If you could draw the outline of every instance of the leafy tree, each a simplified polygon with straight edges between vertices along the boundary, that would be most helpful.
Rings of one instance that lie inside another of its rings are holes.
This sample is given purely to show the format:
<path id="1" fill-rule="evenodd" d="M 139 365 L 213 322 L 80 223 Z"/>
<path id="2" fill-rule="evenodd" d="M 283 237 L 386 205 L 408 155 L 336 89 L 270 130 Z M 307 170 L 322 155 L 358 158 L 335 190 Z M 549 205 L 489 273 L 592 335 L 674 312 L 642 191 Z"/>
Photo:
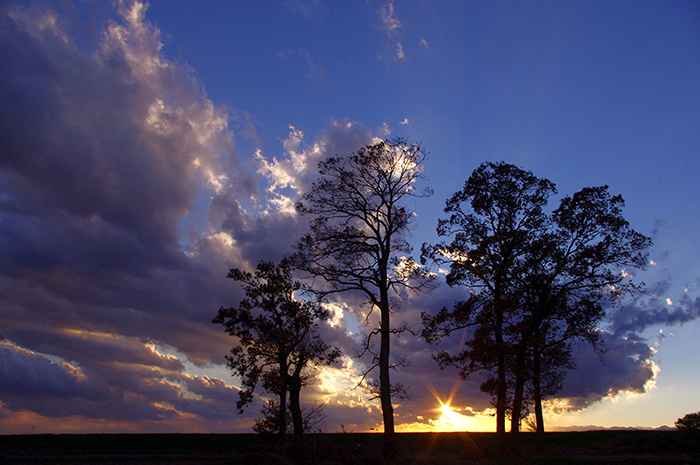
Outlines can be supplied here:
<path id="1" fill-rule="evenodd" d="M 441 366 L 457 365 L 463 378 L 475 371 L 485 371 L 489 376 L 481 388 L 496 398 L 497 430 L 504 438 L 506 413 L 511 415 L 512 446 L 517 449 L 520 423 L 530 401 L 534 403 L 538 437 L 541 447 L 544 430 L 541 399 L 560 390 L 565 369 L 573 366 L 571 344 L 574 339 L 582 339 L 598 347 L 600 343 L 597 324 L 604 313 L 602 302 L 621 295 L 636 288 L 622 271 L 628 267 L 644 267 L 649 239 L 631 229 L 621 213 L 624 202 L 620 196 L 610 196 L 606 187 L 586 188 L 571 197 L 565 197 L 557 210 L 548 215 L 543 210 L 555 188 L 550 181 L 536 178 L 531 173 L 504 163 L 483 163 L 468 180 L 464 189 L 448 200 L 446 210 L 453 215 L 438 224 L 438 234 L 454 236 L 451 243 L 424 247 L 424 256 L 450 263 L 447 284 L 465 284 L 476 290 L 466 302 L 458 302 L 452 310 L 443 309 L 435 316 L 424 316 L 424 333 L 429 341 L 460 328 L 473 327 L 472 335 L 461 352 L 455 355 L 442 352 L 436 357 Z M 470 206 L 469 214 L 463 210 L 463 204 Z"/>
<path id="2" fill-rule="evenodd" d="M 333 364 L 340 356 L 338 349 L 332 349 L 322 341 L 317 330 L 317 321 L 328 319 L 329 313 L 313 302 L 296 300 L 294 294 L 301 289 L 301 284 L 293 279 L 290 262 L 285 258 L 277 265 L 271 262 L 260 261 L 253 274 L 237 269 L 231 269 L 227 277 L 242 283 L 246 296 L 237 307 L 221 308 L 212 322 L 224 325 L 226 333 L 238 338 L 238 343 L 226 357 L 228 366 L 241 380 L 243 388 L 239 393 L 238 409 L 240 414 L 252 400 L 255 389 L 259 380 L 266 391 L 279 396 L 276 419 L 277 423 L 276 430 L 282 442 L 287 428 L 287 409 L 291 412 L 295 439 L 299 439 L 304 430 L 302 409 L 300 403 L 300 390 L 314 377 L 316 368 L 324 364 Z M 289 407 L 286 401 L 289 393 Z M 269 417 L 263 410 L 264 416 Z"/>
<path id="3" fill-rule="evenodd" d="M 283 419 L 280 418 L 280 410 L 279 401 L 275 400 L 268 400 L 266 404 L 261 409 L 262 418 L 256 419 L 252 429 L 257 433 L 265 435 L 273 435 L 279 433 L 282 420 L 285 425 L 284 429 L 285 433 L 289 431 L 289 427 L 291 423 L 288 415 Z"/>
<path id="4" fill-rule="evenodd" d="M 368 146 L 349 156 L 335 156 L 319 163 L 320 177 L 297 205 L 298 213 L 313 216 L 310 233 L 301 238 L 296 245 L 296 253 L 291 257 L 296 267 L 309 273 L 317 282 L 315 289 L 322 299 L 333 293 L 353 291 L 363 294 L 373 310 L 379 309 L 379 324 L 370 333 L 365 343 L 363 353 L 372 353 L 373 359 L 371 369 L 379 367 L 378 395 L 381 403 L 384 426 L 384 456 L 390 457 L 396 454 L 392 397 L 397 388 L 390 383 L 390 369 L 397 367 L 390 360 L 390 336 L 406 330 L 391 326 L 391 314 L 396 310 L 405 291 L 426 289 L 434 277 L 409 257 L 411 250 L 406 238 L 415 217 L 405 202 L 411 198 L 429 196 L 431 190 L 417 191 L 414 183 L 423 177 L 420 169 L 427 156 L 419 144 L 407 144 L 403 139 L 393 139 Z M 379 354 L 374 351 L 373 338 L 378 335 L 380 340 Z"/>
<path id="5" fill-rule="evenodd" d="M 679 419 L 675 422 L 675 426 L 682 431 L 700 433 L 700 411 L 695 413 L 690 413 Z"/>
<path id="6" fill-rule="evenodd" d="M 439 236 L 452 236 L 452 243 L 441 242 L 432 246 L 424 244 L 422 258 L 450 264 L 450 270 L 446 278 L 448 285 L 465 285 L 475 290 L 467 301 L 457 303 L 452 311 L 444 308 L 434 317 L 424 314 L 425 329 L 424 334 L 428 340 L 435 340 L 442 334 L 469 327 L 475 327 L 471 338 L 465 342 L 464 349 L 454 356 L 443 351 L 435 357 L 442 368 L 453 364 L 460 367 L 460 375 L 464 378 L 477 371 L 487 372 L 490 376 L 481 388 L 495 396 L 497 432 L 503 441 L 505 433 L 506 410 L 508 405 L 508 356 L 507 325 L 514 312 L 518 310 L 516 298 L 517 282 L 527 255 L 538 234 L 546 228 L 547 218 L 543 210 L 550 195 L 555 192 L 554 184 L 547 180 L 537 178 L 530 172 L 509 164 L 486 162 L 474 171 L 461 190 L 446 201 L 445 213 L 450 213 L 450 218 L 439 220 L 437 231 Z"/>
<path id="7" fill-rule="evenodd" d="M 563 368 L 572 366 L 570 344 L 573 339 L 584 340 L 598 348 L 601 342 L 597 324 L 604 315 L 603 302 L 618 301 L 622 295 L 637 289 L 626 271 L 632 268 L 644 269 L 647 262 L 646 250 L 651 244 L 650 239 L 633 230 L 622 216 L 623 200 L 621 196 L 610 196 L 607 186 L 586 188 L 561 200 L 560 205 L 551 215 L 550 229 L 538 238 L 531 251 L 523 275 L 521 297 L 523 316 L 519 324 L 519 345 L 523 359 L 530 357 L 530 362 L 538 437 L 541 446 L 543 440 L 544 424 L 542 413 L 542 398 L 556 393 L 564 376 L 559 376 L 544 390 L 542 386 L 543 378 L 561 373 Z"/>

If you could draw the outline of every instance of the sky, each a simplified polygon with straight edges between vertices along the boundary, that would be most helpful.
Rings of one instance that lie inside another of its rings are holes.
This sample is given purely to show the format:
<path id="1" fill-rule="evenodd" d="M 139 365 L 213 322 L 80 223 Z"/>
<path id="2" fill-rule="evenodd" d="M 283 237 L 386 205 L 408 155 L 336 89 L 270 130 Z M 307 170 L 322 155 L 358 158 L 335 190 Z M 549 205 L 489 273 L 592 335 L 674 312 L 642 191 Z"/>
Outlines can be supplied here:
<path id="1" fill-rule="evenodd" d="M 608 349 L 602 361 L 586 345 L 576 345 L 577 369 L 568 372 L 562 391 L 545 406 L 548 429 L 631 427 L 656 428 L 700 409 L 698 356 L 700 336 L 700 208 L 700 5 L 695 1 L 366 1 L 290 0 L 242 1 L 0 1 L 0 434 L 114 432 L 250 432 L 264 398 L 259 396 L 243 415 L 236 414 L 239 381 L 226 370 L 224 357 L 235 341 L 211 321 L 221 306 L 235 306 L 244 293 L 226 274 L 231 267 L 252 270 L 260 260 L 280 260 L 308 228 L 308 218 L 296 215 L 293 203 L 312 186 L 318 162 L 332 155 L 347 155 L 382 138 L 401 137 L 420 144 L 431 155 L 422 168 L 434 196 L 414 201 L 417 220 L 409 238 L 414 248 L 439 241 L 435 231 L 446 201 L 483 161 L 506 161 L 556 182 L 559 198 L 589 186 L 607 185 L 626 200 L 624 214 L 634 229 L 653 238 L 647 271 L 632 271 L 635 282 L 646 282 L 646 293 L 611 310 L 600 324 Z M 411 362 L 392 379 L 410 387 L 410 398 L 395 401 L 397 431 L 496 430 L 490 398 L 479 391 L 480 377 L 459 380 L 456 370 L 440 370 L 431 354 L 459 347 L 459 334 L 434 347 L 408 334 L 393 342 L 392 357 Z M 325 403 L 325 431 L 381 431 L 380 405 L 354 386 L 369 360 L 358 358 L 366 309 L 356 295 L 328 303 L 333 317 L 319 327 L 325 341 L 343 350 L 342 363 L 322 371 L 317 382 L 302 393 L 303 404 Z M 447 286 L 443 283 L 429 294 L 410 296 L 393 318 L 419 329 L 421 311 L 434 312 L 465 296 L 469 289 Z"/>

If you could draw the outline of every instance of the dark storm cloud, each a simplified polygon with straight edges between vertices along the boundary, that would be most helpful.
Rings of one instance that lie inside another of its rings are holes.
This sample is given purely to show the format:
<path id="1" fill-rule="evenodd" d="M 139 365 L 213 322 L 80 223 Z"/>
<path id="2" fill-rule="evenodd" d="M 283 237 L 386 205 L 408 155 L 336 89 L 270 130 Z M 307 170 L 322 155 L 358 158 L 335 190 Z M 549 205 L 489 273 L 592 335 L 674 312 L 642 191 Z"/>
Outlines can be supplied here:
<path id="1" fill-rule="evenodd" d="M 649 383 L 654 381 L 658 369 L 652 360 L 655 352 L 646 341 L 633 338 L 620 338 L 610 337 L 606 345 L 605 353 L 601 356 L 595 353 L 590 346 L 579 346 L 575 353 L 576 369 L 567 373 L 563 388 L 556 398 L 569 400 L 565 410 L 581 410 L 598 401 L 610 396 L 614 396 L 622 392 L 628 392 L 640 394 L 646 392 Z"/>
<path id="2" fill-rule="evenodd" d="M 220 166 L 234 164 L 235 154 L 226 125 L 226 113 L 201 96 L 200 88 L 188 69 L 161 58 L 158 31 L 142 19 L 144 6 L 135 3 L 121 7 L 122 20 L 110 22 L 93 56 L 78 50 L 61 29 L 59 20 L 53 12 L 9 6 L 2 9 L 0 40 L 0 101 L 4 102 L 0 122 L 0 167 L 2 220 L 0 224 L 0 251 L 4 265 L 0 271 L 11 287 L 18 276 L 33 286 L 18 307 L 35 304 L 42 295 L 48 306 L 31 310 L 43 314 L 59 303 L 67 321 L 92 319 L 92 325 L 112 326 L 113 311 L 125 313 L 114 320 L 137 318 L 139 312 L 166 314 L 204 321 L 193 302 L 199 300 L 203 284 L 212 272 L 184 256 L 179 245 L 178 222 L 194 208 L 193 202 L 202 187 L 236 190 Z M 235 177 L 246 179 L 250 176 L 240 172 Z"/>
<path id="3" fill-rule="evenodd" d="M 665 299 L 659 299 L 670 289 L 666 282 L 660 282 L 649 287 L 647 298 L 640 297 L 621 308 L 609 308 L 607 320 L 603 321 L 603 352 L 599 354 L 585 343 L 574 344 L 575 369 L 567 371 L 562 390 L 554 397 L 561 401 L 553 404 L 557 410 L 580 410 L 605 398 L 627 392 L 640 394 L 645 392 L 654 384 L 659 368 L 654 359 L 656 351 L 642 333 L 651 327 L 681 325 L 700 317 L 700 298 L 693 300 L 685 294 L 673 301 L 672 305 Z M 463 333 L 456 332 L 434 345 L 428 345 L 421 339 L 408 336 L 393 344 L 392 354 L 399 358 L 402 353 L 412 362 L 410 366 L 394 375 L 391 379 L 412 387 L 413 398 L 409 401 L 416 414 L 421 409 L 435 408 L 437 401 L 421 380 L 427 379 L 444 402 L 457 385 L 454 405 L 468 406 L 479 412 L 491 406 L 489 397 L 479 391 L 479 384 L 483 380 L 478 374 L 470 376 L 467 380 L 459 380 L 456 367 L 440 371 L 431 356 L 443 349 L 454 355 L 459 351 Z M 426 311 L 433 314 L 443 306 L 451 308 L 455 300 L 464 299 L 464 289 L 441 286 L 430 294 L 411 299 L 406 306 L 395 318 L 402 319 L 415 329 L 420 329 L 420 311 Z"/>
<path id="4" fill-rule="evenodd" d="M 4 409 L 33 411 L 41 415 L 136 420 L 178 416 L 178 411 L 217 416 L 234 415 L 229 406 L 238 397 L 234 388 L 186 374 L 181 360 L 152 351 L 152 344 L 170 345 L 196 364 L 220 363 L 231 344 L 226 335 L 210 323 L 219 306 L 237 299 L 241 291 L 224 280 L 229 267 L 246 263 L 235 247 L 222 245 L 203 230 L 208 212 L 199 212 L 200 231 L 191 237 L 190 256 L 183 254 L 181 227 L 206 196 L 234 195 L 228 204 L 258 196 L 253 174 L 239 169 L 227 121 L 228 113 L 207 100 L 188 67 L 167 61 L 160 53 L 159 31 L 144 19 L 145 7 L 136 1 L 120 4 L 117 19 L 109 21 L 91 55 L 79 48 L 62 28 L 62 19 L 52 11 L 9 5 L 0 8 L 0 261 L 0 324 L 11 345 L 3 351 L 0 392 Z M 54 363 L 37 352 L 49 354 L 68 363 Z M 234 232 L 247 227 L 242 223 L 230 225 Z M 70 399 L 70 403 L 56 402 L 56 397 Z M 188 385 L 199 394 L 189 396 Z"/>
<path id="5" fill-rule="evenodd" d="M 700 317 L 700 298 L 692 299 L 685 293 L 675 300 L 659 298 L 667 293 L 670 288 L 667 281 L 661 281 L 648 286 L 646 298 L 641 296 L 620 308 L 609 308 L 607 320 L 603 322 L 603 351 L 601 355 L 595 353 L 590 346 L 578 345 L 575 354 L 576 369 L 568 372 L 563 389 L 557 397 L 568 399 L 569 405 L 568 409 L 580 410 L 595 402 L 622 392 L 643 393 L 655 382 L 657 374 L 660 370 L 654 359 L 656 351 L 644 333 L 647 329 L 686 324 Z"/>
<path id="6" fill-rule="evenodd" d="M 22 350 L 4 340 L 0 345 L 0 393 L 14 395 L 32 395 L 39 393 L 49 396 L 55 396 L 64 398 L 71 397 L 77 393 L 79 389 L 75 376 L 69 373 L 68 367 L 53 363 L 46 358 L 25 350 Z"/>
<path id="7" fill-rule="evenodd" d="M 617 336 L 639 333 L 652 326 L 658 326 L 681 325 L 700 318 L 700 296 L 694 300 L 684 293 L 678 300 L 669 302 L 665 299 L 657 298 L 668 289 L 663 285 L 663 291 L 658 293 L 653 292 L 657 286 L 652 286 L 652 291 L 653 295 L 645 301 L 635 302 L 628 305 L 619 310 L 611 312 L 610 319 L 611 331 Z"/>
<path id="8" fill-rule="evenodd" d="M 209 101 L 189 68 L 162 57 L 159 31 L 144 18 L 145 6 L 138 2 L 123 2 L 94 43 L 73 42 L 57 12 L 11 5 L 0 8 L 0 259 L 0 324 L 10 346 L 4 354 L 0 394 L 3 412 L 27 410 L 46 417 L 76 417 L 126 422 L 176 422 L 189 413 L 205 420 L 245 422 L 259 413 L 252 407 L 244 418 L 235 419 L 236 389 L 221 380 L 189 373 L 183 360 L 205 367 L 223 363 L 233 340 L 210 321 L 220 306 L 235 305 L 242 295 L 239 285 L 225 278 L 230 267 L 252 268 L 260 259 L 279 260 L 306 229 L 306 220 L 266 205 L 265 195 L 257 191 L 258 176 L 239 167 L 228 122 L 233 115 Z M 295 180 L 283 197 L 290 203 L 310 186 L 318 161 L 329 155 L 344 154 L 372 142 L 372 134 L 360 124 L 334 119 L 330 128 L 306 146 L 295 131 L 284 144 L 285 153 L 303 161 L 287 174 Z M 162 355 L 155 347 L 173 348 L 181 358 Z M 350 347 L 342 330 L 334 336 L 341 346 Z M 261 172 L 275 184 L 274 173 Z M 23 378 L 14 372 L 25 366 Z"/>
<path id="9" fill-rule="evenodd" d="M 44 416 L 53 417 L 81 415 L 88 418 L 131 421 L 146 420 L 162 420 L 163 416 L 176 416 L 182 413 L 198 414 L 205 419 L 233 418 L 235 402 L 238 397 L 236 389 L 225 385 L 222 381 L 180 373 L 181 365 L 177 358 L 160 354 L 152 350 L 150 354 L 121 357 L 117 354 L 112 360 L 104 356 L 102 360 L 90 359 L 81 363 L 79 368 L 67 363 L 56 363 L 39 354 L 20 348 L 8 341 L 4 341 L 0 347 L 0 393 L 4 408 L 12 410 L 30 410 Z M 143 344 L 123 338 L 115 338 L 114 344 L 123 346 L 122 352 L 143 352 Z M 188 397 L 187 392 L 194 393 L 196 397 Z M 154 363 L 149 358 L 161 359 Z"/>

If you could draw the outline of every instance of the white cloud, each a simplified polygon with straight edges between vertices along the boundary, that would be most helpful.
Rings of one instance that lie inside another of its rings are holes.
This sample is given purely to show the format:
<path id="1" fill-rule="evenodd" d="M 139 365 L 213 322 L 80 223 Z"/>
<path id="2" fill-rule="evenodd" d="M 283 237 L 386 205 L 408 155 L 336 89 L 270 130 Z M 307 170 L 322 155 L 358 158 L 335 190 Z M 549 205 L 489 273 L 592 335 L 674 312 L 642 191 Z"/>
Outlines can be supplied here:
<path id="1" fill-rule="evenodd" d="M 390 36 L 396 32 L 402 25 L 398 18 L 395 15 L 395 13 L 393 1 L 388 2 L 381 8 L 380 13 L 384 29 Z"/>
<path id="2" fill-rule="evenodd" d="M 401 43 L 395 37 L 398 31 L 402 26 L 401 22 L 396 16 L 394 5 L 393 1 L 390 1 L 383 5 L 379 12 L 382 22 L 382 27 L 390 40 L 395 50 L 394 55 L 396 60 L 404 59 L 406 56 Z"/>
<path id="3" fill-rule="evenodd" d="M 401 59 L 405 58 L 405 53 L 404 53 L 402 44 L 399 42 L 397 42 L 396 45 L 396 57 L 397 59 Z"/>
<path id="4" fill-rule="evenodd" d="M 383 122 L 377 129 L 376 131 L 379 136 L 383 138 L 387 137 L 391 134 L 391 130 L 388 124 L 389 123 Z"/>
<path id="5" fill-rule="evenodd" d="M 356 151 L 360 148 L 378 141 L 365 127 L 358 123 L 344 119 L 340 120 L 332 120 L 330 129 L 323 132 L 310 143 L 304 143 L 304 132 L 290 125 L 290 134 L 282 143 L 283 153 L 281 157 L 272 157 L 271 162 L 260 150 L 255 154 L 258 162 L 258 172 L 269 180 L 266 190 L 272 195 L 267 201 L 277 207 L 277 211 L 291 213 L 291 206 L 299 195 L 307 192 L 310 188 L 317 170 L 318 162 L 329 156 L 338 155 L 348 155 Z"/>

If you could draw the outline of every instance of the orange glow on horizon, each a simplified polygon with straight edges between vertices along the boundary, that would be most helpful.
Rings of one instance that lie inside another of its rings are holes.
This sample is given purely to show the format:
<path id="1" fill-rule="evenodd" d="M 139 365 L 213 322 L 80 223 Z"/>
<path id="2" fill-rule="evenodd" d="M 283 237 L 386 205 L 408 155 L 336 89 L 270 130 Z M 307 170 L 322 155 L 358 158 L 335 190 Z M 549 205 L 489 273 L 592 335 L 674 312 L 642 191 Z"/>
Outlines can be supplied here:
<path id="1" fill-rule="evenodd" d="M 439 407 L 433 410 L 437 418 L 428 418 L 424 422 L 422 416 L 417 417 L 418 421 L 397 425 L 397 430 L 404 432 L 463 432 L 467 431 L 478 432 L 496 431 L 491 410 L 490 408 L 482 412 L 475 412 L 470 407 L 458 408 L 453 408 L 453 401 L 456 395 L 460 380 L 456 380 L 446 400 L 443 400 L 428 377 L 422 377 L 422 381 L 428 390 L 438 402 Z"/>

